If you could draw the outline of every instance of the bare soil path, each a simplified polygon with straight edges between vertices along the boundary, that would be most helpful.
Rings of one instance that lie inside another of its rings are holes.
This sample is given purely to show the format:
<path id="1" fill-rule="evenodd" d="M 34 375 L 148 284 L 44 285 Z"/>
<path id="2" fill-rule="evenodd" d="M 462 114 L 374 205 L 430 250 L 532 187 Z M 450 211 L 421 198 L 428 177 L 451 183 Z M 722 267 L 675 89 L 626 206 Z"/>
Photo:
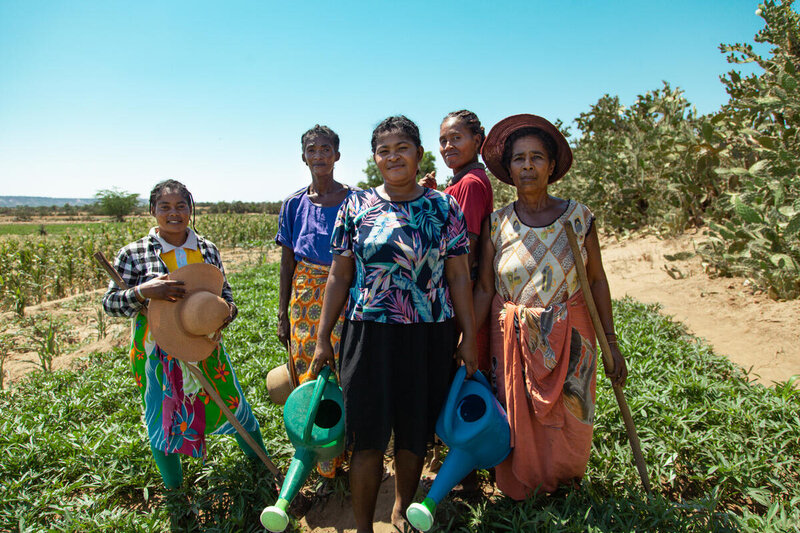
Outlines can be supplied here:
<path id="1" fill-rule="evenodd" d="M 750 377 L 767 386 L 800 374 L 800 301 L 774 301 L 765 294 L 753 290 L 745 280 L 740 278 L 710 278 L 704 273 L 700 258 L 696 255 L 682 260 L 669 260 L 666 256 L 693 254 L 695 244 L 703 239 L 702 234 L 686 234 L 677 239 L 661 240 L 651 236 L 641 237 L 618 242 L 601 238 L 602 256 L 613 299 L 628 295 L 641 302 L 662 304 L 662 312 L 687 325 L 690 332 L 707 340 L 718 354 L 726 356 L 750 372 Z M 671 269 L 676 279 L 668 274 L 667 269 Z"/>

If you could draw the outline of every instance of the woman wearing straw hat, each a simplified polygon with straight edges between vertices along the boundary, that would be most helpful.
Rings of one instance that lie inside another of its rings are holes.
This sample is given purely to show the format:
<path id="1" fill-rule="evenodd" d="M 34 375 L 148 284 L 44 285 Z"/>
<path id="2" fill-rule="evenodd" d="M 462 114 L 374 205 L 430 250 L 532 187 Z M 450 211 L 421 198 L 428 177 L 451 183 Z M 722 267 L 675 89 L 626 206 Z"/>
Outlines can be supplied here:
<path id="1" fill-rule="evenodd" d="M 616 384 L 624 385 L 627 374 L 626 364 L 617 346 L 609 292 L 592 212 L 580 203 L 551 196 L 547 187 L 565 175 L 572 163 L 572 152 L 565 138 L 554 125 L 540 116 L 525 114 L 507 117 L 492 128 L 482 148 L 483 159 L 496 178 L 517 188 L 517 200 L 491 214 L 482 226 L 480 276 L 473 292 L 477 323 L 491 313 L 491 362 L 499 399 L 507 409 L 512 432 L 512 454 L 496 469 L 498 488 L 514 499 L 523 499 L 537 490 L 550 492 L 582 478 L 587 467 L 592 437 L 595 394 L 596 349 L 592 323 L 578 283 L 574 260 L 566 235 L 565 225 L 571 224 L 582 247 L 582 257 L 615 364 L 611 379 Z"/>
<path id="2" fill-rule="evenodd" d="M 145 237 L 124 247 L 117 255 L 114 266 L 129 288 L 124 289 L 111 282 L 103 298 L 104 311 L 109 315 L 131 317 L 134 321 L 130 358 L 135 381 L 141 395 L 151 450 L 165 486 L 169 489 L 179 488 L 183 478 L 180 455 L 206 458 L 206 434 L 230 434 L 236 431 L 187 366 L 196 365 L 216 390 L 253 440 L 264 449 L 259 425 L 243 393 L 224 347 L 219 341 L 220 330 L 236 317 L 237 311 L 218 251 L 214 244 L 195 233 L 189 225 L 194 206 L 192 196 L 183 184 L 172 179 L 156 184 L 150 195 L 150 211 L 158 223 Z M 240 436 L 235 434 L 240 447 L 251 458 L 257 455 Z M 193 268 L 202 265 L 210 268 Z"/>

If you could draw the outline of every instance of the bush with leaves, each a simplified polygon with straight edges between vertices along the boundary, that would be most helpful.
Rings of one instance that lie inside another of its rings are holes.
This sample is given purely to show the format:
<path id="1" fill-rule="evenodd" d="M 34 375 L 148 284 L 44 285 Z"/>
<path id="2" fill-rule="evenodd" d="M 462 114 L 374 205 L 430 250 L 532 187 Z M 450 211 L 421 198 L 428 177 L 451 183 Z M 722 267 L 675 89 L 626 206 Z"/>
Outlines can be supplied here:
<path id="1" fill-rule="evenodd" d="M 794 298 L 800 296 L 800 177 L 797 172 L 800 155 L 800 16 L 792 7 L 792 0 L 783 2 L 767 1 L 755 12 L 765 20 L 765 26 L 755 37 L 755 42 L 771 44 L 768 55 L 762 56 L 755 52 L 751 44 L 721 45 L 721 51 L 729 53 L 728 61 L 735 64 L 756 63 L 764 73 L 743 77 L 735 70 L 722 78 L 731 100 L 714 120 L 718 130 L 730 138 L 722 152 L 722 165 L 715 171 L 734 185 L 717 207 L 719 215 L 710 225 L 712 240 L 701 250 L 707 262 L 721 275 L 736 274 L 748 277 L 775 297 Z"/>
<path id="2" fill-rule="evenodd" d="M 575 198 L 589 205 L 595 210 L 601 225 L 607 231 L 617 232 L 652 227 L 663 232 L 679 233 L 689 226 L 702 224 L 706 211 L 720 194 L 718 176 L 712 171 L 718 160 L 718 148 L 705 141 L 700 133 L 707 128 L 706 119 L 698 116 L 681 91 L 664 82 L 663 87 L 640 95 L 629 108 L 621 104 L 618 97 L 605 95 L 587 112 L 580 114 L 576 121 L 580 134 L 574 147 L 574 163 L 568 178 L 554 186 L 561 196 Z"/>

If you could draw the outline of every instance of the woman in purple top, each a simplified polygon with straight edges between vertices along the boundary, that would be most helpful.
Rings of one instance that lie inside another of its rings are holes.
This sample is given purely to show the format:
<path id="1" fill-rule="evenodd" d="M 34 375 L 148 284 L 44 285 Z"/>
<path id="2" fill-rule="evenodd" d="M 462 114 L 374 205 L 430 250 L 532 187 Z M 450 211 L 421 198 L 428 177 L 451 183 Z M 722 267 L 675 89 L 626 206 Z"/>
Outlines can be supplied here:
<path id="1" fill-rule="evenodd" d="M 332 257 L 330 246 L 331 235 L 339 207 L 353 189 L 333 179 L 334 164 L 340 157 L 338 135 L 328 127 L 317 125 L 302 135 L 303 159 L 311 172 L 311 184 L 291 195 L 284 201 L 279 218 L 279 229 L 275 241 L 282 246 L 278 322 L 278 336 L 289 352 L 289 367 L 294 387 L 313 377 L 308 370 L 314 354 L 324 292 Z M 333 478 L 342 458 L 318 464 L 318 471 L 324 478 Z M 333 331 L 334 352 L 338 358 L 342 322 L 341 317 Z"/>

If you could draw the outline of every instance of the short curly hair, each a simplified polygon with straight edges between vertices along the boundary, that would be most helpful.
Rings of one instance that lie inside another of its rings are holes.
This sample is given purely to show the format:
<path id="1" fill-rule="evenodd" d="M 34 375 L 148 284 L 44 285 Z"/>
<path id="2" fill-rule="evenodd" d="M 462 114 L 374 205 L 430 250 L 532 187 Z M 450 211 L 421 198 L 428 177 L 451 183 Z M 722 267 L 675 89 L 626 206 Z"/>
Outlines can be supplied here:
<path id="1" fill-rule="evenodd" d="M 389 117 L 385 119 L 375 127 L 372 134 L 371 143 L 372 152 L 375 153 L 379 137 L 392 133 L 398 133 L 409 138 L 417 147 L 421 147 L 421 140 L 418 126 L 412 121 L 403 115 Z"/>
<path id="2" fill-rule="evenodd" d="M 301 145 L 304 151 L 307 142 L 314 138 L 325 138 L 331 141 L 335 151 L 339 151 L 340 140 L 338 135 L 332 129 L 327 126 L 322 126 L 317 123 L 314 127 L 306 131 L 301 137 Z"/>

